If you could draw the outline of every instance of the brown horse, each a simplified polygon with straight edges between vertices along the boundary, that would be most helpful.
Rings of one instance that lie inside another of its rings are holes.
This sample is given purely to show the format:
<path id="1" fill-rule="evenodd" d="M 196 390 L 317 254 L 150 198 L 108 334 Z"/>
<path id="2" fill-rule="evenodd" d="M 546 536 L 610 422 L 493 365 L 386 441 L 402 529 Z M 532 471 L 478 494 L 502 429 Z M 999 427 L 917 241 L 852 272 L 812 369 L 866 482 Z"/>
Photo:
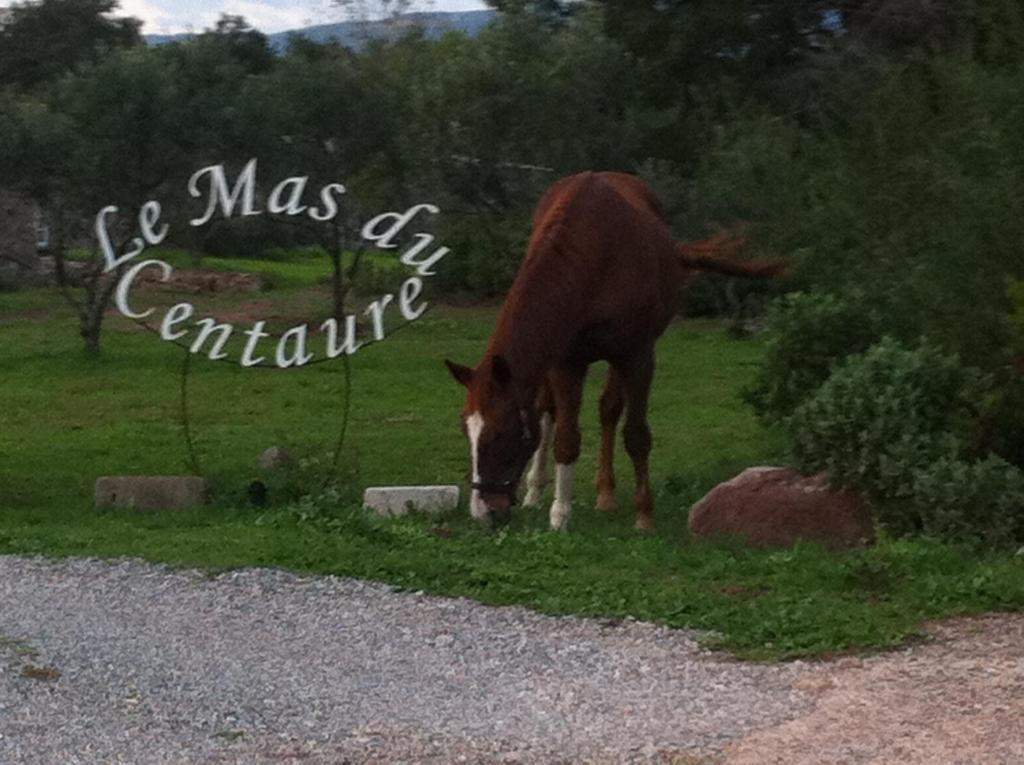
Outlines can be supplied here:
<path id="1" fill-rule="evenodd" d="M 770 276 L 781 270 L 780 265 L 741 264 L 720 256 L 728 241 L 681 244 L 672 238 L 663 210 L 651 189 L 637 177 L 614 173 L 584 173 L 559 180 L 544 194 L 536 209 L 528 252 L 502 308 L 482 362 L 474 369 L 445 361 L 454 378 L 468 389 L 462 422 L 470 443 L 472 471 L 471 514 L 478 519 L 503 520 L 509 515 L 521 477 L 532 456 L 525 504 L 539 505 L 546 480 L 546 453 L 553 436 L 556 471 L 554 501 L 550 510 L 551 527 L 564 530 L 570 517 L 574 468 L 580 452 L 579 415 L 586 369 L 593 361 L 608 360 L 610 367 L 599 407 L 602 432 L 597 507 L 607 510 L 615 509 L 613 458 L 616 425 L 625 409 L 624 442 L 635 469 L 636 528 L 649 530 L 653 525 L 653 505 L 647 469 L 652 440 L 647 418 L 648 398 L 655 366 L 654 344 L 678 309 L 680 286 L 696 271 L 712 271 L 745 276 Z"/>

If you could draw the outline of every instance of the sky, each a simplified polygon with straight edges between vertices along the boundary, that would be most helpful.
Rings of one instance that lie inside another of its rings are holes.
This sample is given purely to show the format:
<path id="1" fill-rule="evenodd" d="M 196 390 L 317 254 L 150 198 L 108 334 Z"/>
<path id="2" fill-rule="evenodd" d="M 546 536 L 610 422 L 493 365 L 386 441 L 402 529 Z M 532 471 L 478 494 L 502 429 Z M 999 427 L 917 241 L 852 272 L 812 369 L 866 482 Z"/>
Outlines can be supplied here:
<path id="1" fill-rule="evenodd" d="M 214 26 L 222 13 L 241 15 L 254 27 L 267 34 L 311 25 L 347 20 L 346 12 L 331 4 L 329 0 L 120 0 L 121 15 L 136 16 L 144 21 L 143 34 L 166 34 L 201 30 Z M 478 10 L 488 7 L 482 0 L 416 0 L 411 10 L 455 11 Z M 378 3 L 370 0 L 365 4 L 372 9 Z"/>

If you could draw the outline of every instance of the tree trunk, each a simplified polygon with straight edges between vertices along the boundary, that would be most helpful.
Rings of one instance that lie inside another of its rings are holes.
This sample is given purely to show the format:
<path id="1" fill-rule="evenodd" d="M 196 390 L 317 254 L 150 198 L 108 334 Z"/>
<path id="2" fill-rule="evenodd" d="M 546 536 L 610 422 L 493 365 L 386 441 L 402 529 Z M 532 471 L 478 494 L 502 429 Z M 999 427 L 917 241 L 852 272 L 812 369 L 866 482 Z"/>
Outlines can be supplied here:
<path id="1" fill-rule="evenodd" d="M 80 333 L 83 339 L 86 353 L 91 356 L 95 356 L 99 355 L 101 349 L 100 344 L 103 316 L 104 312 L 102 308 L 94 305 L 90 307 L 89 314 L 81 316 L 81 328 Z"/>
<path id="2" fill-rule="evenodd" d="M 342 267 L 342 243 L 341 232 L 335 223 L 332 227 L 332 244 L 330 254 L 332 265 L 332 308 L 334 318 L 340 322 L 344 314 L 344 302 L 347 291 L 345 283 L 345 277 Z"/>
<path id="3" fill-rule="evenodd" d="M 334 249 L 331 253 L 331 258 L 333 270 L 332 279 L 332 314 L 339 322 L 342 318 L 344 313 L 344 292 L 343 277 L 340 252 Z"/>

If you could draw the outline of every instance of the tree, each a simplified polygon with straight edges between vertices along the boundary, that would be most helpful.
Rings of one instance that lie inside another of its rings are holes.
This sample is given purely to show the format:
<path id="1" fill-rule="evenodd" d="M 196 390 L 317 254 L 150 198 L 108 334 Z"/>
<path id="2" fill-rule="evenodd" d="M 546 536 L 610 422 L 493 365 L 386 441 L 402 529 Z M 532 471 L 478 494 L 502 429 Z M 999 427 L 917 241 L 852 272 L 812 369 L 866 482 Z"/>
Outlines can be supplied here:
<path id="1" fill-rule="evenodd" d="M 392 44 L 371 45 L 364 54 L 389 85 L 401 92 L 401 147 L 410 185 L 426 190 L 446 212 L 445 236 L 464 257 L 448 266 L 448 286 L 494 294 L 506 289 L 525 247 L 532 207 L 544 188 L 561 175 L 588 169 L 629 169 L 636 142 L 624 94 L 630 91 L 631 64 L 620 47 L 603 36 L 596 18 L 585 14 L 563 27 L 554 27 L 527 13 L 505 14 L 474 38 L 453 32 L 433 41 L 413 35 Z"/>
<path id="2" fill-rule="evenodd" d="M 267 36 L 250 26 L 242 16 L 226 14 L 222 14 L 213 29 L 208 29 L 191 42 L 192 45 L 203 46 L 219 51 L 223 58 L 236 62 L 246 74 L 258 74 L 266 72 L 273 68 L 275 62 L 274 55 Z"/>
<path id="3" fill-rule="evenodd" d="M 169 182 L 183 162 L 177 139 L 184 127 L 182 107 L 171 71 L 158 53 L 141 47 L 114 53 L 102 62 L 63 79 L 45 98 L 21 97 L 4 118 L 0 132 L 12 137 L 0 180 L 33 199 L 47 212 L 58 281 L 64 296 L 76 309 L 86 352 L 99 353 L 103 318 L 110 304 L 120 271 L 106 273 L 92 231 L 97 211 L 110 204 L 119 207 L 111 237 L 117 251 L 122 252 L 136 234 L 139 208 Z M 77 279 L 69 278 L 74 251 L 91 246 L 91 253 L 81 266 Z"/>
<path id="4" fill-rule="evenodd" d="M 891 58 L 906 59 L 934 55 L 954 55 L 976 58 L 990 64 L 1011 59 L 1020 61 L 1020 42 L 1024 28 L 1024 7 L 1015 0 L 859 0 L 839 4 L 845 19 L 845 24 L 856 44 L 875 48 Z"/>
<path id="5" fill-rule="evenodd" d="M 116 18 L 110 15 L 119 8 L 119 0 L 39 0 L 11 6 L 9 19 L 0 26 L 0 82 L 21 89 L 30 89 L 55 80 L 85 64 L 95 62 L 108 50 L 133 46 L 142 44 L 140 33 L 141 21 L 134 18 Z"/>
<path id="6" fill-rule="evenodd" d="M 188 122 L 175 140 L 193 164 L 232 160 L 245 161 L 250 155 L 251 133 L 258 128 L 262 121 L 249 122 L 250 114 L 243 118 L 240 106 L 248 79 L 270 73 L 278 63 L 267 37 L 254 29 L 241 17 L 222 15 L 216 26 L 191 39 L 162 46 L 154 51 L 175 83 L 175 87 L 181 110 L 188 110 Z"/>
<path id="7" fill-rule="evenodd" d="M 501 13 L 513 15 L 518 14 L 530 15 L 546 24 L 554 25 L 565 21 L 582 3 L 564 0 L 489 0 L 489 4 Z"/>
<path id="8" fill-rule="evenodd" d="M 340 199 L 339 215 L 324 223 L 304 217 L 280 217 L 280 222 L 300 227 L 300 237 L 325 249 L 332 261 L 332 311 L 340 318 L 362 260 L 360 229 L 370 210 L 392 209 L 408 200 L 404 188 L 405 173 L 398 145 L 400 111 L 399 91 L 391 87 L 386 74 L 373 69 L 371 61 L 335 44 L 319 45 L 307 41 L 293 45 L 271 74 L 248 79 L 236 102 L 241 122 L 249 126 L 249 146 L 261 155 L 261 167 L 281 177 L 296 175 L 309 176 L 308 188 L 315 189 L 339 182 L 347 189 Z"/>
<path id="9" fill-rule="evenodd" d="M 366 21 L 372 18 L 395 18 L 406 13 L 412 5 L 412 0 L 331 0 L 331 5 L 344 11 L 347 17 L 353 20 Z"/>

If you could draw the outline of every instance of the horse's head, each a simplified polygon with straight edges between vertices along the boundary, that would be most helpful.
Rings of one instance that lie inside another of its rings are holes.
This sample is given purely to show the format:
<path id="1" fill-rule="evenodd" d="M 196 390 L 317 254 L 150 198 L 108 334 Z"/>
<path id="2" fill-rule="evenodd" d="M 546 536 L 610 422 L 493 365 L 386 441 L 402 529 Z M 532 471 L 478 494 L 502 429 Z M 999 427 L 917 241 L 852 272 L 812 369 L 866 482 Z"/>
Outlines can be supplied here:
<path id="1" fill-rule="evenodd" d="M 468 390 L 462 415 L 463 429 L 470 443 L 472 487 L 470 509 L 473 516 L 480 520 L 506 521 L 510 516 L 511 508 L 516 502 L 516 492 L 523 472 L 539 443 L 539 418 L 533 397 L 518 384 L 506 360 L 500 356 L 492 356 L 475 369 L 446 361 L 446 365 L 454 378 Z"/>

